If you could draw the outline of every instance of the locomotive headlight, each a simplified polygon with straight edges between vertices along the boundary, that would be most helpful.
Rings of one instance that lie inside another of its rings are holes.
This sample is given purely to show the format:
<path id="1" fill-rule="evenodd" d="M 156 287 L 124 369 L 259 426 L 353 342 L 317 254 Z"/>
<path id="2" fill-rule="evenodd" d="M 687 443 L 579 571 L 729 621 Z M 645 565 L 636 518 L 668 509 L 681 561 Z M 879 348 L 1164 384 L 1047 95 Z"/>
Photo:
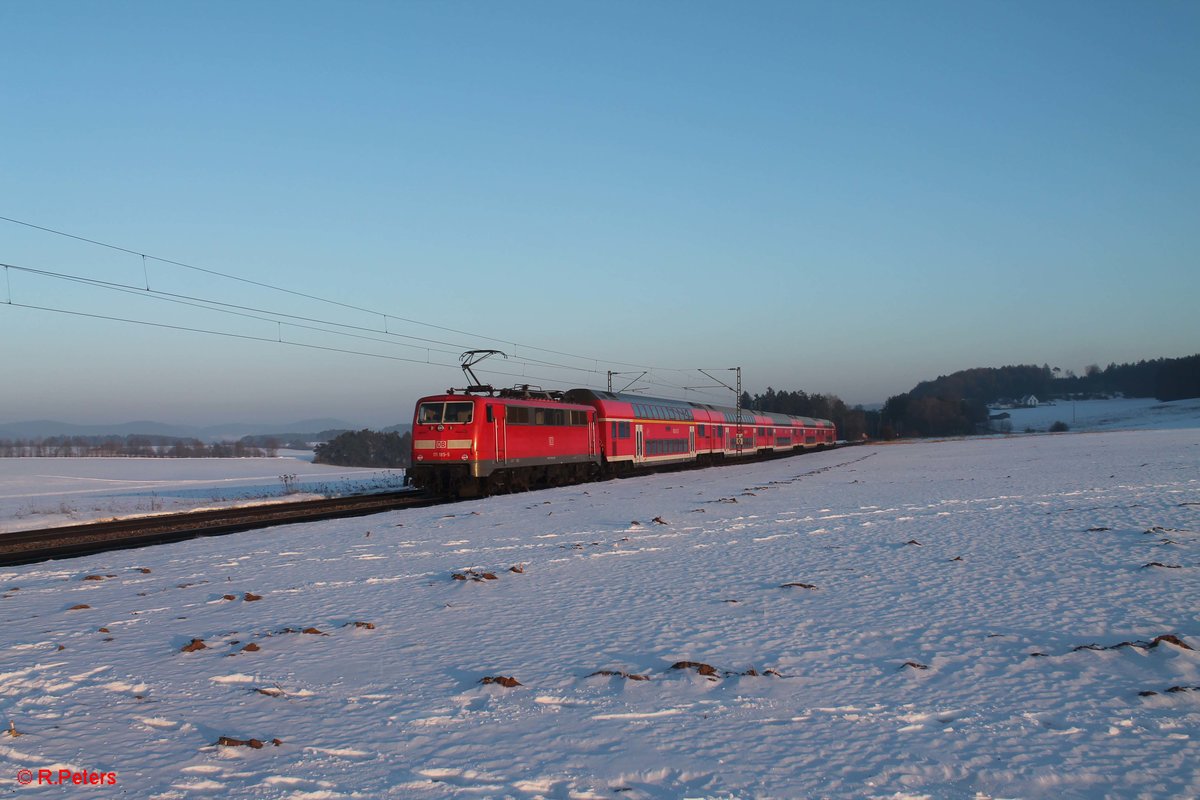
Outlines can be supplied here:
<path id="1" fill-rule="evenodd" d="M 469 459 L 469 455 L 465 453 L 461 456 L 461 460 L 466 461 L 470 460 Z"/>

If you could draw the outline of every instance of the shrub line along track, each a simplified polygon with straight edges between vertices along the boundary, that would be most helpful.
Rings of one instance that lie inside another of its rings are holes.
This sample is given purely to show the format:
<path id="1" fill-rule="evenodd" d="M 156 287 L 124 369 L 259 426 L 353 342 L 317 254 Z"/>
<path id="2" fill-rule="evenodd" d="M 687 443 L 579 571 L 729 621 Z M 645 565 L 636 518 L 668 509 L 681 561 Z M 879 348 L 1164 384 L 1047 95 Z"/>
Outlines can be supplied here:
<path id="1" fill-rule="evenodd" d="M 85 524 L 0 534 L 0 566 L 9 566 L 184 540 L 198 537 L 219 535 L 279 525 L 367 515 L 402 508 L 423 507 L 447 502 L 423 492 L 406 491 L 289 502 L 111 520 Z"/>
<path id="2" fill-rule="evenodd" d="M 11 566 L 179 541 L 289 524 L 368 515 L 404 508 L 418 508 L 460 501 L 419 491 L 405 491 L 279 503 L 109 520 L 100 522 L 0 534 L 0 567 Z M 784 453 L 758 454 L 725 465 L 786 458 L 812 451 L 803 450 Z M 636 474 L 671 472 L 698 468 L 694 463 L 649 468 Z M 858 443 L 843 443 L 838 448 Z"/>

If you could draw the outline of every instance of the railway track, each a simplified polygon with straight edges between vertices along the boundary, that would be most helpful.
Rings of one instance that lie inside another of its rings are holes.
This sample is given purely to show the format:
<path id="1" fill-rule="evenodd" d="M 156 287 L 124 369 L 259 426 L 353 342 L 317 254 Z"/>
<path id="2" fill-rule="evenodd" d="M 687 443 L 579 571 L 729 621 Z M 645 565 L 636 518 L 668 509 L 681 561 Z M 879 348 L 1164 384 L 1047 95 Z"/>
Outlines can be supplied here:
<path id="1" fill-rule="evenodd" d="M 0 534 L 0 567 L 17 565 L 218 535 L 288 524 L 367 515 L 403 508 L 417 508 L 458 501 L 420 491 L 403 491 L 251 506 L 131 518 Z M 737 463 L 793 457 L 810 451 L 763 454 L 741 458 Z M 700 465 L 690 463 L 645 469 L 637 474 L 695 469 Z M 838 443 L 838 448 L 860 443 Z"/>
<path id="2" fill-rule="evenodd" d="M 0 566 L 9 566 L 177 541 L 205 536 L 213 536 L 285 524 L 367 515 L 402 508 L 422 507 L 447 502 L 422 492 L 405 491 L 261 505 L 114 520 L 76 525 L 0 534 Z"/>

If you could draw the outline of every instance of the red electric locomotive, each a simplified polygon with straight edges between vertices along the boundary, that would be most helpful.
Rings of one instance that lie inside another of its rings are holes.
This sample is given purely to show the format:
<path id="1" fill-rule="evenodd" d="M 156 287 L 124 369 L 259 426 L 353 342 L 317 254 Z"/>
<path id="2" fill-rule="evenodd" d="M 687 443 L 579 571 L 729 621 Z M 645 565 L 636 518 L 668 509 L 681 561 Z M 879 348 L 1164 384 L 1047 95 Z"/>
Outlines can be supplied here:
<path id="1" fill-rule="evenodd" d="M 477 382 L 470 366 L 499 351 L 473 351 L 463 354 L 463 370 L 472 383 L 463 394 L 454 392 L 419 399 L 414 417 L 412 465 L 408 471 L 410 484 L 442 495 L 463 497 L 573 483 L 661 465 L 716 462 L 738 457 L 833 446 L 837 435 L 833 423 L 823 420 L 675 400 L 581 389 L 552 393 L 526 386 L 498 391 Z"/>
<path id="2" fill-rule="evenodd" d="M 420 399 L 414 417 L 412 465 L 407 472 L 411 484 L 438 494 L 464 497 L 579 482 L 599 476 L 601 461 L 593 407 L 562 401 L 561 395 L 525 387 L 482 396 L 452 393 Z"/>
<path id="3" fill-rule="evenodd" d="M 450 393 L 420 399 L 414 420 L 412 467 L 407 471 L 412 485 L 443 495 L 463 497 L 581 482 L 603 476 L 629 474 L 635 469 L 692 462 L 705 465 L 739 457 L 833 446 L 837 431 L 830 421 L 674 400 L 578 389 L 562 394 L 520 387 L 484 395 Z"/>

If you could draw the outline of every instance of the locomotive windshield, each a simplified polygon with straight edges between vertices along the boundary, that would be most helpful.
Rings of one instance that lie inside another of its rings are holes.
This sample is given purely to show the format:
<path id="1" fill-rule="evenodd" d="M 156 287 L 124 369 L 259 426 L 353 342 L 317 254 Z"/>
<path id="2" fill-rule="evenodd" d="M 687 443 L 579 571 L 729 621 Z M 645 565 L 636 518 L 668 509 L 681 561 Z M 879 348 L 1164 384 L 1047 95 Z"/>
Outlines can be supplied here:
<path id="1" fill-rule="evenodd" d="M 470 402 L 437 402 L 433 403 L 422 403 L 419 407 L 417 415 L 417 424 L 439 424 L 443 423 L 458 424 L 468 424 L 472 421 L 474 404 Z"/>

